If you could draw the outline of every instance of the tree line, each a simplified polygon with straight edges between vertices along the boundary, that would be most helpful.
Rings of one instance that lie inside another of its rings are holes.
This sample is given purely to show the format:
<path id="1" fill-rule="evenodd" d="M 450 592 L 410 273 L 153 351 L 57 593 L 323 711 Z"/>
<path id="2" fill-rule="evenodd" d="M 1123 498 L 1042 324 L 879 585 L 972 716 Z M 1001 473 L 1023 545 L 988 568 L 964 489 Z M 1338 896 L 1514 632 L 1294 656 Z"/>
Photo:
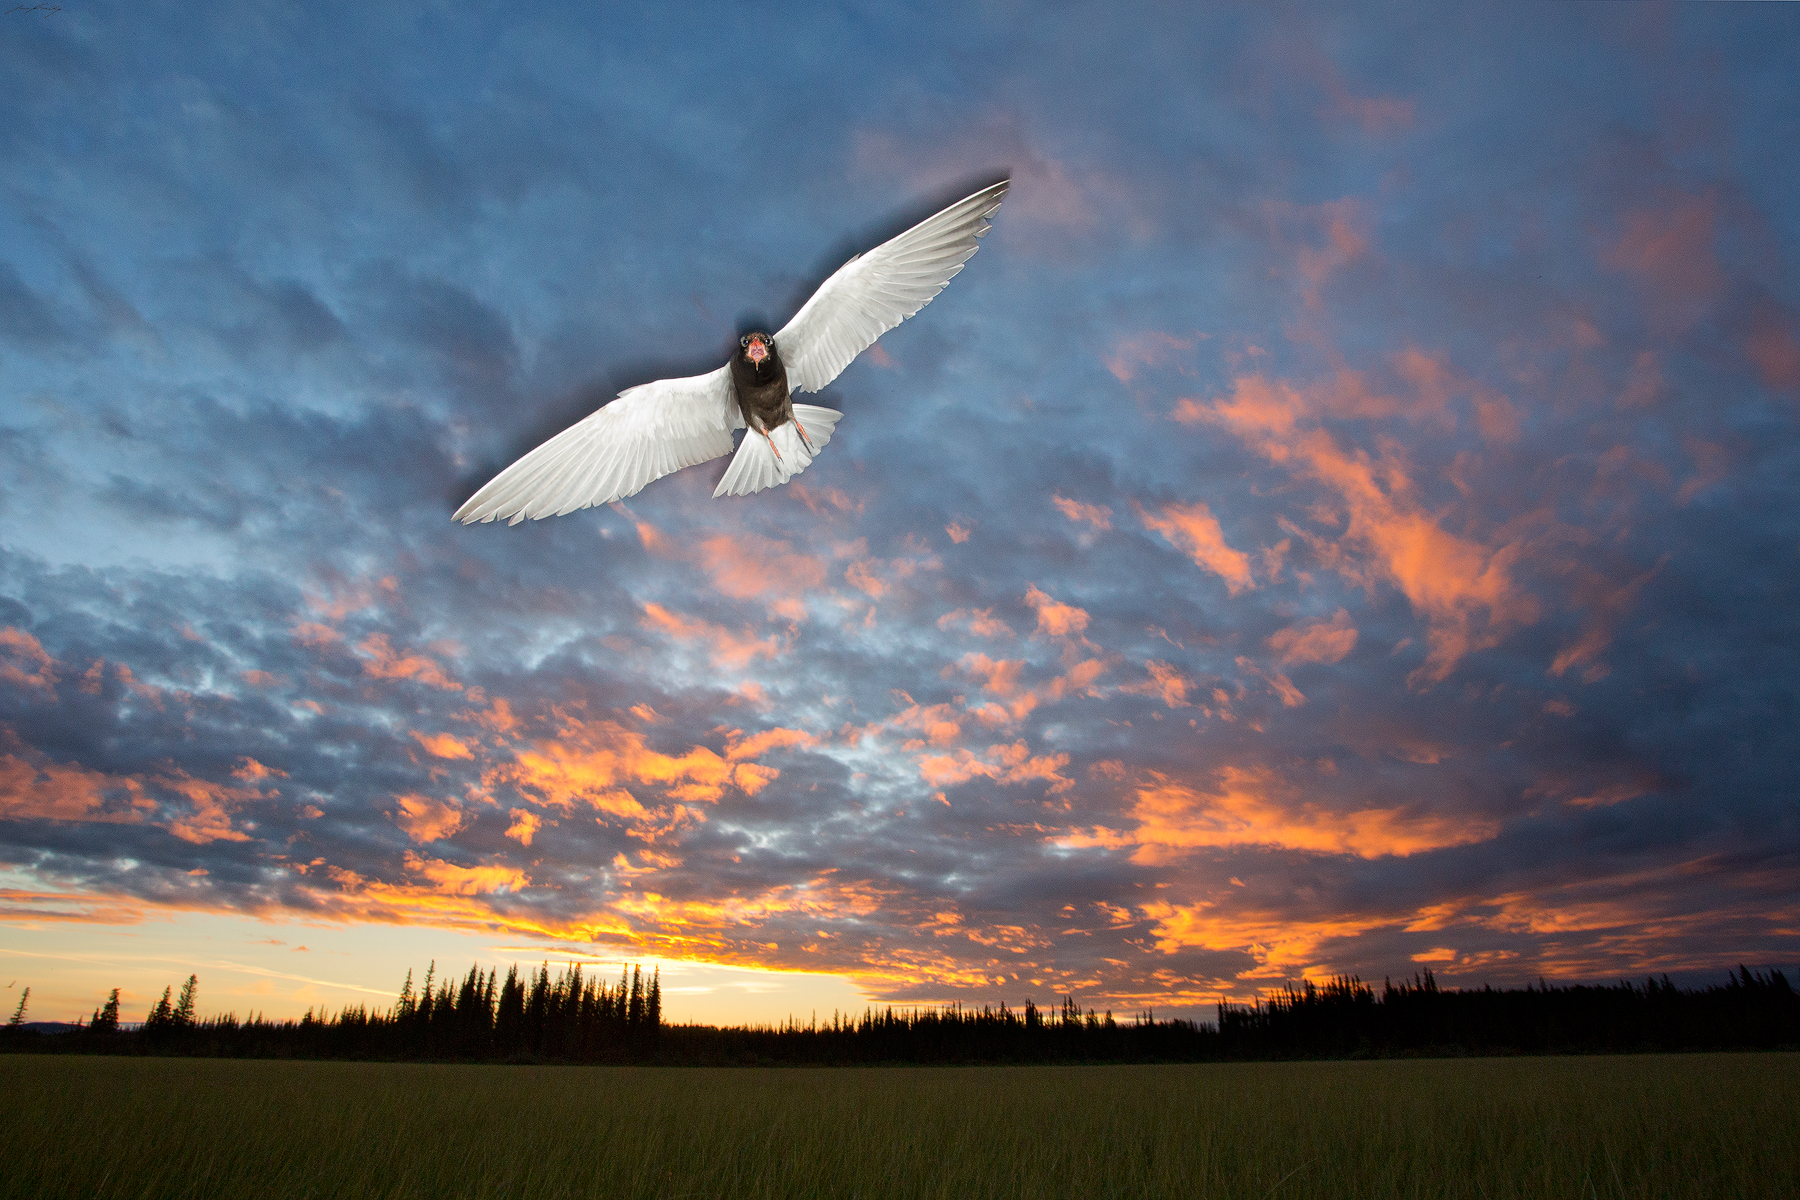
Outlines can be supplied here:
<path id="1" fill-rule="evenodd" d="M 1219 1003 L 1216 1022 L 1158 1019 L 1148 1010 L 1120 1021 L 1064 997 L 1057 1009 L 945 1006 L 883 1011 L 771 1026 L 666 1025 L 662 1019 L 659 973 L 629 967 L 611 987 L 572 965 L 553 979 L 545 965 L 521 978 L 515 965 L 504 980 L 475 966 L 461 980 L 435 980 L 435 962 L 416 990 L 410 970 L 396 1004 L 383 1011 L 359 1005 L 284 1021 L 193 1016 L 197 980 L 191 975 L 174 1003 L 169 989 L 139 1028 L 120 1027 L 117 989 L 90 1021 L 58 1036 L 31 1036 L 21 1024 L 24 998 L 0 1043 L 21 1050 L 389 1060 L 655 1063 L 669 1065 L 941 1063 L 1155 1062 L 1462 1054 L 1591 1053 L 1800 1047 L 1800 997 L 1781 970 L 1731 972 L 1725 984 L 1684 990 L 1664 978 L 1631 983 L 1467 990 L 1440 988 L 1429 970 L 1407 982 L 1384 981 L 1380 992 L 1353 976 L 1289 987 L 1249 1005 Z"/>
<path id="2" fill-rule="evenodd" d="M 333 1013 L 310 1009 L 299 1019 L 272 1021 L 253 1013 L 244 1021 L 232 1013 L 199 1020 L 194 1014 L 198 980 L 191 974 L 175 1003 L 170 988 L 137 1028 L 120 1025 L 118 989 L 87 1019 L 60 1033 L 36 1034 L 22 1022 L 28 992 L 0 1039 L 10 1049 L 54 1051 L 344 1059 L 609 1062 L 641 1060 L 663 1026 L 659 969 L 647 975 L 637 965 L 624 969 L 615 985 L 585 974 L 577 963 L 552 978 L 547 963 L 521 977 L 516 963 L 505 978 L 474 965 L 462 979 L 437 979 L 434 961 L 417 987 L 410 969 L 395 1004 L 385 1010 L 350 1004 Z"/>

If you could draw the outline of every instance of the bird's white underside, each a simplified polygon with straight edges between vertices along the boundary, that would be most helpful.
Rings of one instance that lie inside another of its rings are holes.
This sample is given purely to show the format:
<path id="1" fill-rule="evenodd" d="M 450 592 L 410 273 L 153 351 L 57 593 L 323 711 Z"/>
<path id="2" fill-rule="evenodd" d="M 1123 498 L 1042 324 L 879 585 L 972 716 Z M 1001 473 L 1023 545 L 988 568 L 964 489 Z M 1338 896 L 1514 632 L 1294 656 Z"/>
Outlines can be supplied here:
<path id="1" fill-rule="evenodd" d="M 733 430 L 744 427 L 727 365 L 701 376 L 661 380 L 632 388 L 507 467 L 459 508 L 453 518 L 466 523 L 548 517 L 628 497 L 659 477 L 733 452 Z M 974 253 L 1009 185 L 1005 180 L 952 205 L 873 250 L 853 258 L 826 280 L 773 339 L 786 369 L 791 394 L 820 391 L 881 336 L 931 301 Z M 745 495 L 784 483 L 810 465 L 813 457 L 790 422 L 772 431 L 779 458 L 759 431 L 747 431 L 714 496 Z M 794 410 L 817 451 L 828 441 L 841 414 L 831 409 L 795 404 Z"/>

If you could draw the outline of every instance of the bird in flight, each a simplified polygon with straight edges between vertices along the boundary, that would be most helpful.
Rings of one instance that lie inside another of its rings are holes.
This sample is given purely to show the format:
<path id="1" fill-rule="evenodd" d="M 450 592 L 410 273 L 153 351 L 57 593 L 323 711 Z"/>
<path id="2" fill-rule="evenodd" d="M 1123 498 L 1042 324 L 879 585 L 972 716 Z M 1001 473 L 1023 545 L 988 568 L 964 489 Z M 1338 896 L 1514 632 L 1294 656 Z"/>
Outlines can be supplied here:
<path id="1" fill-rule="evenodd" d="M 869 252 L 853 257 L 828 278 L 778 333 L 747 333 L 727 364 L 702 376 L 658 381 L 634 387 L 514 462 L 469 498 L 452 516 L 465 524 L 507 518 L 511 525 L 627 498 L 667 473 L 733 453 L 733 430 L 747 430 L 713 496 L 746 495 L 783 484 L 802 472 L 830 439 L 841 412 L 792 401 L 794 393 L 819 392 L 882 335 L 931 301 L 975 252 L 1011 181 L 1003 180 L 953 204 Z"/>

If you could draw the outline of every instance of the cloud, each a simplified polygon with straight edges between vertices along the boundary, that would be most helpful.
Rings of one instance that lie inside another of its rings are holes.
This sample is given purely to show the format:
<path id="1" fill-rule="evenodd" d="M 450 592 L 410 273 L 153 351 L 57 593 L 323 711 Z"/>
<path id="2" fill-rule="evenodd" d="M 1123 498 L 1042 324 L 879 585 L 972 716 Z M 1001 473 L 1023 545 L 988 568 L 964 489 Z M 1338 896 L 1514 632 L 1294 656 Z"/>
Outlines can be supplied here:
<path id="1" fill-rule="evenodd" d="M 1301 793 L 1269 768 L 1225 766 L 1212 786 L 1201 788 L 1152 771 L 1138 788 L 1128 816 L 1137 824 L 1128 830 L 1100 828 L 1065 839 L 1066 846 L 1133 846 L 1132 860 L 1148 864 L 1170 861 L 1200 848 L 1255 844 L 1324 854 L 1348 854 L 1363 858 L 1403 856 L 1491 839 L 1498 831 L 1494 822 L 1396 807 L 1337 809 L 1303 798 Z"/>
<path id="2" fill-rule="evenodd" d="M 1661 326 L 1680 332 L 1692 325 L 1725 285 L 1725 275 L 1715 251 L 1715 225 L 1719 207 L 1714 194 L 1669 196 L 1661 204 L 1637 208 L 1623 215 L 1619 237 L 1601 250 L 1600 259 L 1608 267 L 1631 274 L 1638 280 Z"/>
<path id="3" fill-rule="evenodd" d="M 453 801 L 437 799 L 418 794 L 405 794 L 394 797 L 400 810 L 396 817 L 397 822 L 411 840 L 421 844 L 450 837 L 464 824 L 465 814 Z"/>
<path id="4" fill-rule="evenodd" d="M 1267 643 L 1283 664 L 1314 663 L 1336 663 L 1346 657 L 1355 647 L 1358 634 L 1346 609 L 1338 608 L 1330 620 L 1319 620 L 1289 627 L 1276 632 L 1267 639 Z"/>
<path id="5" fill-rule="evenodd" d="M 645 605 L 643 625 L 667 634 L 679 642 L 698 641 L 708 645 L 714 666 L 727 670 L 743 670 L 757 657 L 775 658 L 782 652 L 782 645 L 773 638 L 758 639 L 747 633 L 733 634 L 722 627 L 700 619 L 682 617 L 653 602 Z"/>
<path id="6" fill-rule="evenodd" d="M 1059 773 L 1071 761 L 1068 754 L 1032 755 L 1022 740 L 1008 745 L 1000 744 L 990 745 L 982 756 L 961 748 L 950 755 L 927 756 L 920 761 L 920 774 L 928 785 L 935 788 L 946 788 L 965 783 L 977 777 L 988 778 L 1003 786 L 1038 781 L 1049 784 L 1048 793 L 1057 794 L 1075 786 L 1075 781 Z"/>
<path id="7" fill-rule="evenodd" d="M 1228 594 L 1235 595 L 1254 586 L 1247 555 L 1227 545 L 1218 521 L 1204 502 L 1189 504 L 1170 502 L 1153 513 L 1133 503 L 1141 521 L 1189 556 L 1200 567 L 1220 576 L 1225 581 Z"/>
<path id="8" fill-rule="evenodd" d="M 1158 368 L 1191 351 L 1205 335 L 1199 333 L 1184 339 L 1159 331 L 1148 331 L 1138 334 L 1121 337 L 1105 360 L 1108 371 L 1121 383 L 1131 383 L 1140 367 Z"/>
<path id="9" fill-rule="evenodd" d="M 57 676 L 56 663 L 44 650 L 38 639 L 28 632 L 10 627 L 0 628 L 0 683 L 41 690 L 53 694 Z"/>
<path id="10" fill-rule="evenodd" d="M 364 672 L 377 679 L 415 680 L 426 685 L 451 691 L 462 691 L 462 685 L 450 677 L 437 662 L 425 655 L 414 652 L 394 650 L 387 634 L 373 633 L 356 645 L 357 650 L 364 658 Z"/>
<path id="11" fill-rule="evenodd" d="M 1024 599 L 1026 604 L 1037 612 L 1037 632 L 1055 638 L 1079 637 L 1088 626 L 1089 614 L 1081 608 L 1058 602 L 1033 584 L 1028 586 Z"/>
<path id="12" fill-rule="evenodd" d="M 1065 498 L 1060 495 L 1053 495 L 1052 502 L 1059 511 L 1071 521 L 1089 524 L 1101 531 L 1111 530 L 1112 509 L 1108 506 L 1092 505 Z"/>
<path id="13" fill-rule="evenodd" d="M 1466 655 L 1498 644 L 1510 631 L 1538 619 L 1540 603 L 1514 580 L 1515 566 L 1528 551 L 1524 539 L 1516 537 L 1494 547 L 1448 532 L 1417 500 L 1407 466 L 1392 449 L 1379 458 L 1346 449 L 1327 431 L 1301 421 L 1313 404 L 1297 389 L 1253 375 L 1235 379 L 1231 394 L 1206 405 L 1191 405 L 1177 410 L 1178 421 L 1214 423 L 1235 434 L 1297 479 L 1320 485 L 1344 509 L 1344 534 L 1334 542 L 1327 535 L 1309 535 L 1320 560 L 1358 582 L 1386 581 L 1397 587 L 1427 622 L 1428 658 L 1410 679 L 1415 687 L 1441 682 Z"/>
<path id="14" fill-rule="evenodd" d="M 473 751 L 469 744 L 447 733 L 427 735 L 415 730 L 411 735 L 428 753 L 437 758 L 455 760 L 467 760 L 473 758 Z"/>

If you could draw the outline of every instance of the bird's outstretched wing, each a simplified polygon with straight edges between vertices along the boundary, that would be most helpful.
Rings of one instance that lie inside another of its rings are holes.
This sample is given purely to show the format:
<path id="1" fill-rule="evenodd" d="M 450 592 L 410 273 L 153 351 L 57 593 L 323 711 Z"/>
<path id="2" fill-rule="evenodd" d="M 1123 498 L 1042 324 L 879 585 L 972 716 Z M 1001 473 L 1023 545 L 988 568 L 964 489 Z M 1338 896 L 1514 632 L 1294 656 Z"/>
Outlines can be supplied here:
<path id="1" fill-rule="evenodd" d="M 806 436 L 804 442 L 793 420 L 774 428 L 767 439 L 755 429 L 747 430 L 713 497 L 747 495 L 785 483 L 811 465 L 815 451 L 821 450 L 830 439 L 842 414 L 838 411 L 805 404 L 793 404 L 793 412 L 799 423 L 804 424 Z"/>
<path id="2" fill-rule="evenodd" d="M 496 476 L 458 509 L 452 518 L 468 524 L 510 517 L 509 523 L 566 513 L 628 497 L 662 475 L 730 453 L 733 448 L 732 429 L 743 426 L 727 365 L 705 375 L 659 381 L 630 388 L 586 418 L 531 451 Z"/>
<path id="3" fill-rule="evenodd" d="M 989 228 L 988 216 L 998 208 L 1011 182 L 1005 179 L 950 206 L 871 251 L 852 258 L 827 279 L 774 339 L 793 392 L 819 392 L 859 354 L 935 297 L 978 249 L 977 239 Z"/>

